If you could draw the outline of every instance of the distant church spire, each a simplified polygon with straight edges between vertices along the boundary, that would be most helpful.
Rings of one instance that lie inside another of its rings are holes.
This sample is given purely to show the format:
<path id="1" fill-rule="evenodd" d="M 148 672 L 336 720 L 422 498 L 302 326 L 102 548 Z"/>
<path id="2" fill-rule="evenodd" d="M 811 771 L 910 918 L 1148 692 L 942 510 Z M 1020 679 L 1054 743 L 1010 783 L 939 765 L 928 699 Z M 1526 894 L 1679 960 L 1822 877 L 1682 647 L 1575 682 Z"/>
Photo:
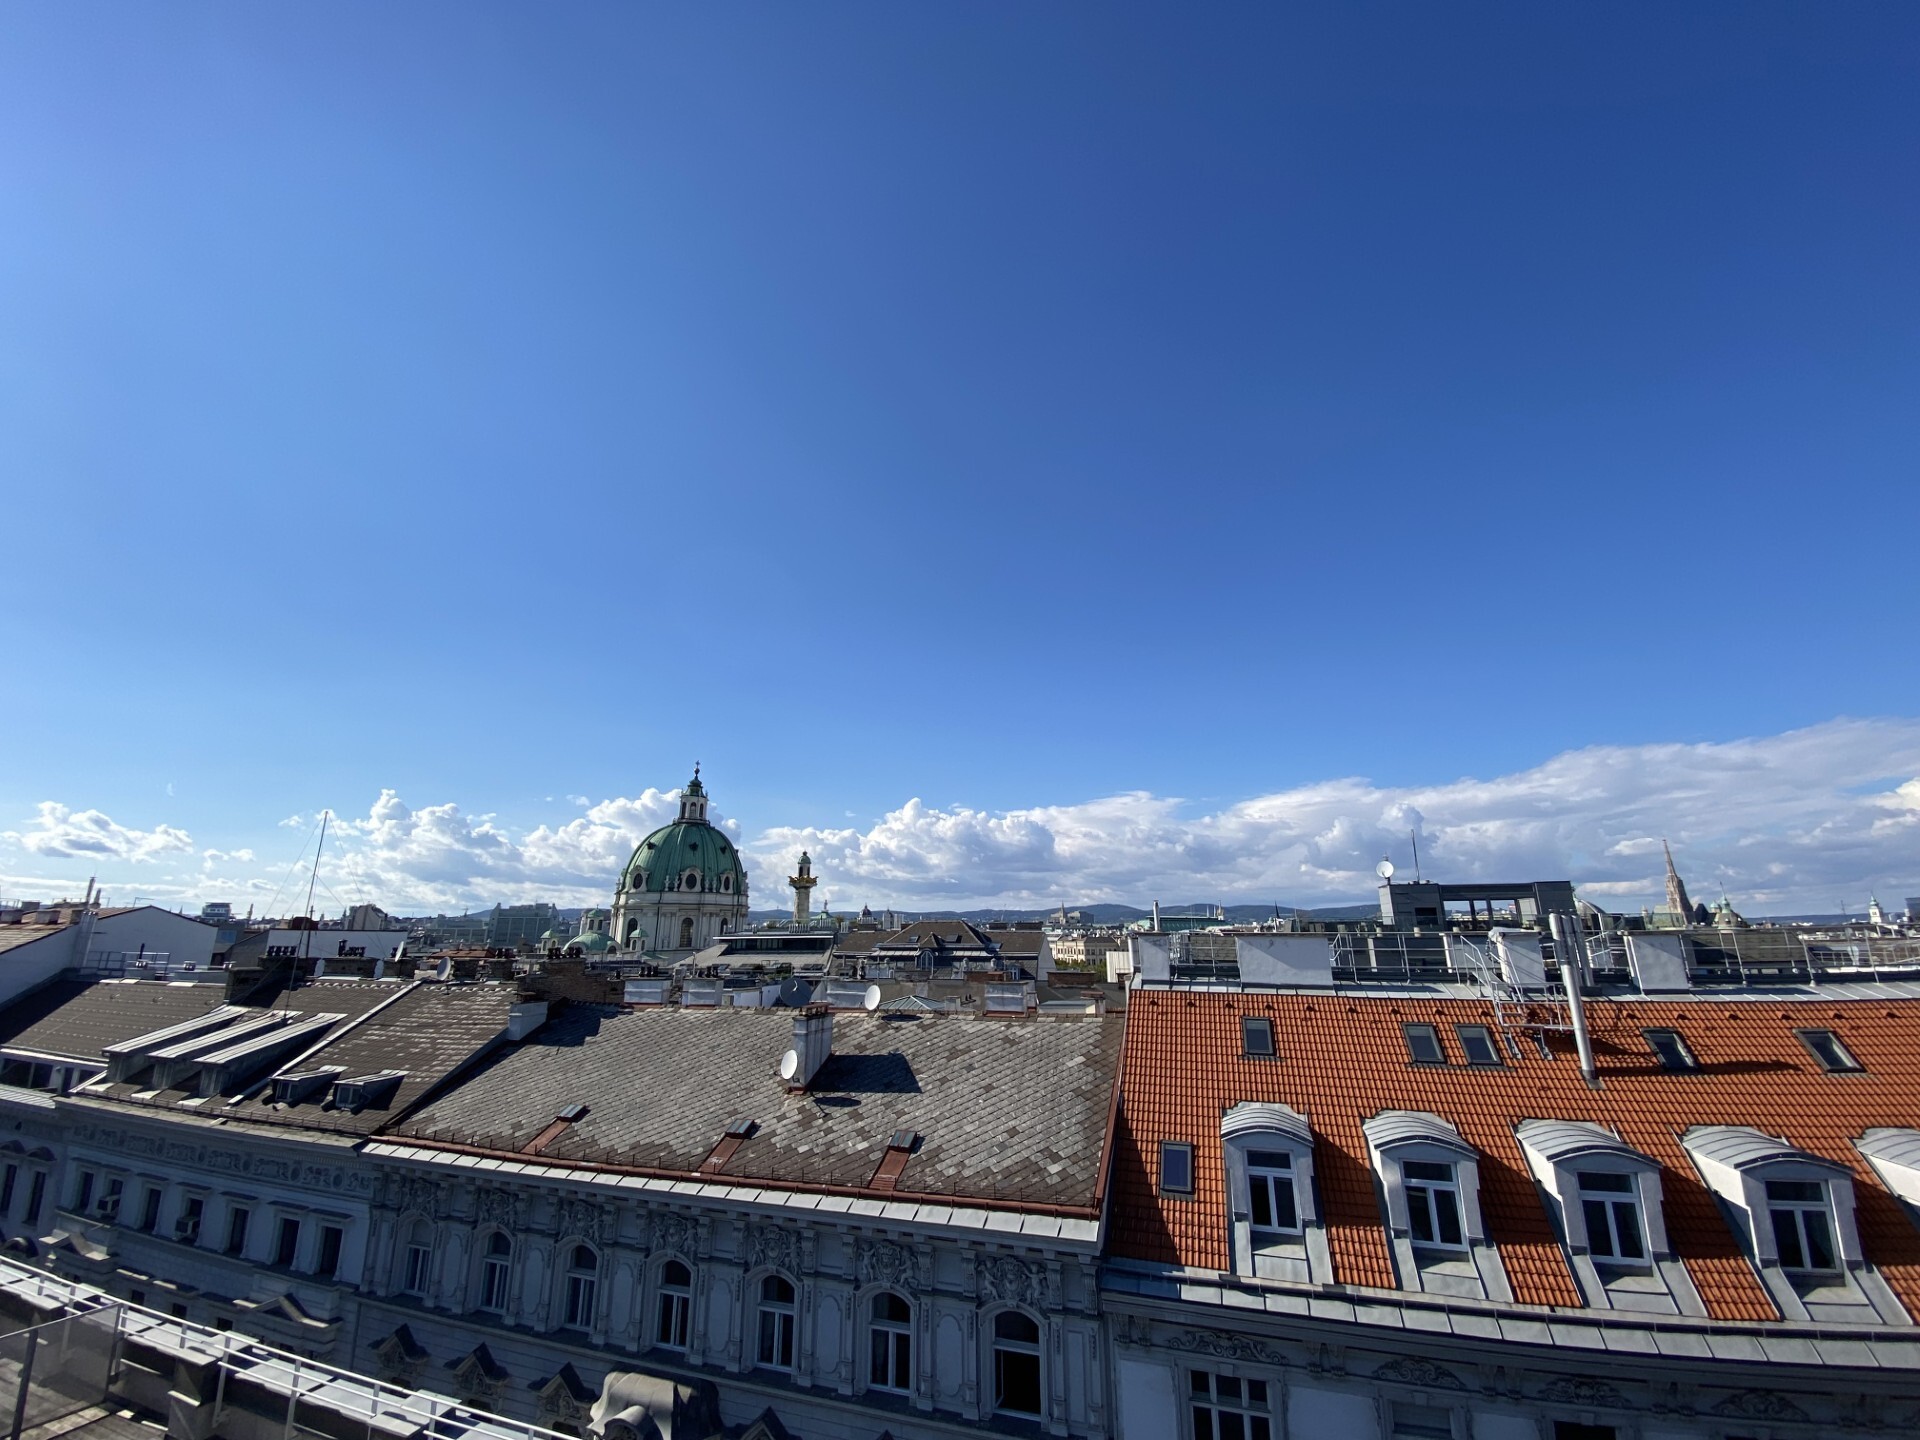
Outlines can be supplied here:
<path id="1" fill-rule="evenodd" d="M 1683 924 L 1690 923 L 1693 911 L 1686 889 L 1676 870 L 1667 841 L 1663 838 L 1663 851 L 1665 855 L 1667 908 L 1680 916 Z"/>

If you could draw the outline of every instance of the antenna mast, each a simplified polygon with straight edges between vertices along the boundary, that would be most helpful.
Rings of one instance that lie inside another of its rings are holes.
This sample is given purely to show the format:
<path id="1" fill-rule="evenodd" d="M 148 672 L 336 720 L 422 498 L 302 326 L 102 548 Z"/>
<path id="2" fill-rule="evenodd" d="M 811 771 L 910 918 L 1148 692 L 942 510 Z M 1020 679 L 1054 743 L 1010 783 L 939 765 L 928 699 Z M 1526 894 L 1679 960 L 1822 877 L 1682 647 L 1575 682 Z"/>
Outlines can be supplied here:
<path id="1" fill-rule="evenodd" d="M 1417 828 L 1409 832 L 1412 843 L 1412 850 L 1416 871 L 1416 883 L 1421 882 L 1420 865 L 1418 852 L 1417 833 Z"/>
<path id="2" fill-rule="evenodd" d="M 317 874 L 331 810 L 324 810 L 315 857 L 310 875 L 309 893 L 306 909 L 306 917 L 310 923 L 308 927 L 303 933 L 303 962 L 311 959 L 311 946 L 314 892 L 317 881 Z"/>

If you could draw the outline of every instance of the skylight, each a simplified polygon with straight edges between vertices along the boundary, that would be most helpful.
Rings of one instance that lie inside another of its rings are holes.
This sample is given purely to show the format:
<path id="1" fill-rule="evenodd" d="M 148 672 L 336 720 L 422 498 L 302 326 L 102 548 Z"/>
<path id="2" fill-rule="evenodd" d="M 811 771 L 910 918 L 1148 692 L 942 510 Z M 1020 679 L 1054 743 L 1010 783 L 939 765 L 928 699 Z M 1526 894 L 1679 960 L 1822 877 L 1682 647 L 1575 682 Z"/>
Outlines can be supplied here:
<path id="1" fill-rule="evenodd" d="M 1798 1030 L 1797 1036 L 1826 1071 L 1836 1073 L 1863 1071 L 1864 1067 L 1834 1032 L 1827 1030 Z"/>
<path id="2" fill-rule="evenodd" d="M 1698 1068 L 1698 1062 L 1683 1038 L 1678 1032 L 1670 1029 L 1645 1029 L 1642 1033 L 1654 1054 L 1664 1069 L 1673 1072 L 1691 1071 Z"/>
<path id="3" fill-rule="evenodd" d="M 1240 1023 L 1244 1057 L 1270 1058 L 1275 1055 L 1273 1023 L 1270 1019 L 1262 1017 L 1242 1016 Z"/>

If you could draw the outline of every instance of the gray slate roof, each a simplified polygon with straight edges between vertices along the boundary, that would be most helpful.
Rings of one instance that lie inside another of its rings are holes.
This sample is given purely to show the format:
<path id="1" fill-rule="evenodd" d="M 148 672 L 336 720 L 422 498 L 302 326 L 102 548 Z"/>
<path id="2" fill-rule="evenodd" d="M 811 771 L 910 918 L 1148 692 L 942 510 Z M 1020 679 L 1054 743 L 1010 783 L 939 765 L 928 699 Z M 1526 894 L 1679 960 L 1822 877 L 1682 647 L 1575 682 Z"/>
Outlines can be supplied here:
<path id="1" fill-rule="evenodd" d="M 58 980 L 35 991 L 0 1011 L 0 1044 L 74 1058 L 104 1062 L 104 1047 L 201 1016 L 225 1002 L 224 984 Z"/>
<path id="2" fill-rule="evenodd" d="M 622 1011 L 614 1007 L 577 1005 L 385 1133 L 520 1153 L 569 1105 L 586 1104 L 590 1111 L 540 1151 L 542 1162 L 585 1161 L 692 1175 L 738 1118 L 758 1126 L 713 1178 L 841 1188 L 868 1188 L 893 1131 L 912 1130 L 923 1136 L 900 1177 L 896 1191 L 1004 1204 L 1094 1205 L 1123 1030 L 1120 1017 L 986 1019 L 843 1012 L 834 1015 L 833 1052 L 806 1093 L 790 1093 L 776 1075 L 779 1058 L 792 1042 L 792 1011 L 738 1009 Z"/>
<path id="3" fill-rule="evenodd" d="M 246 1121 L 370 1134 L 406 1111 L 504 1031 L 517 993 L 515 984 L 421 985 L 298 1062 L 275 1073 L 308 1072 L 331 1066 L 344 1066 L 343 1080 L 390 1069 L 406 1072 L 395 1092 L 357 1112 L 332 1109 L 325 1090 L 300 1105 L 275 1105 L 270 1087 L 246 1103 L 220 1112 Z M 324 984 L 293 993 L 325 992 Z"/>

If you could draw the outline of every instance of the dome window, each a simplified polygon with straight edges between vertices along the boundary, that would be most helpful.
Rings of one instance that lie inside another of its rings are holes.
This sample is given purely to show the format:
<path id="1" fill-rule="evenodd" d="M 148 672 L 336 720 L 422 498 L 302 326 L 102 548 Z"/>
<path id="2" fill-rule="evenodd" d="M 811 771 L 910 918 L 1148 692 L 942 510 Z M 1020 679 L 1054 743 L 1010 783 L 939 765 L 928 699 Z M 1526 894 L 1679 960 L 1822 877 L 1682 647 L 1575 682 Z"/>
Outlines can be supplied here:
<path id="1" fill-rule="evenodd" d="M 730 893 L 732 888 L 732 878 L 729 874 L 721 877 L 721 891 Z"/>
<path id="2" fill-rule="evenodd" d="M 701 876 L 697 869 L 689 868 L 682 877 L 682 889 L 700 889 Z"/>

